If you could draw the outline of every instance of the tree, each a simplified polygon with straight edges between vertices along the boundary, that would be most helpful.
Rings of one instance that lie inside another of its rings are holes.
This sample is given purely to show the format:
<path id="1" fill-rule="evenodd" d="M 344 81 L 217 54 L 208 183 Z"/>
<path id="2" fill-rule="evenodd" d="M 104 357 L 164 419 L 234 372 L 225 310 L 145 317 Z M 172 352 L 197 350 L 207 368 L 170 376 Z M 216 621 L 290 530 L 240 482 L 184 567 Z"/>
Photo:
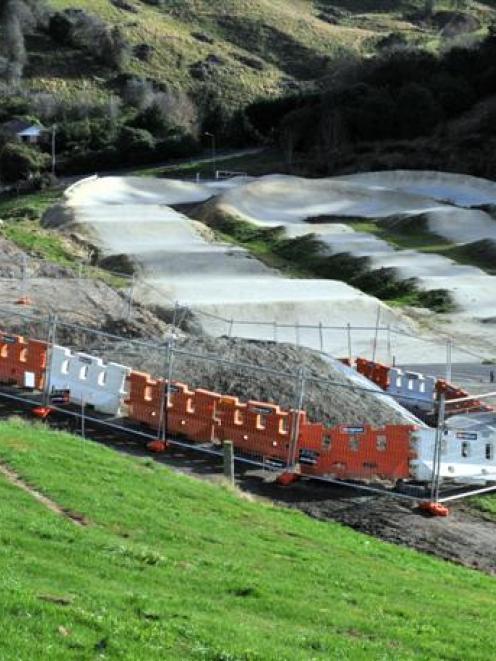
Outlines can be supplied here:
<path id="1" fill-rule="evenodd" d="M 408 83 L 402 87 L 399 93 L 397 103 L 397 117 L 400 134 L 402 138 L 414 138 L 420 136 L 429 134 L 441 119 L 441 110 L 430 90 L 423 86 L 417 83 Z"/>
<path id="2" fill-rule="evenodd" d="M 39 174 L 49 166 L 50 159 L 48 155 L 41 152 L 36 148 L 22 143 L 8 142 L 0 151 L 0 176 L 2 180 L 8 183 L 12 183 L 24 179 L 30 179 L 35 175 Z"/>
<path id="3" fill-rule="evenodd" d="M 153 136 L 146 130 L 127 126 L 122 128 L 119 134 L 117 144 L 119 150 L 125 153 L 149 151 L 153 150 L 155 146 L 155 142 Z"/>

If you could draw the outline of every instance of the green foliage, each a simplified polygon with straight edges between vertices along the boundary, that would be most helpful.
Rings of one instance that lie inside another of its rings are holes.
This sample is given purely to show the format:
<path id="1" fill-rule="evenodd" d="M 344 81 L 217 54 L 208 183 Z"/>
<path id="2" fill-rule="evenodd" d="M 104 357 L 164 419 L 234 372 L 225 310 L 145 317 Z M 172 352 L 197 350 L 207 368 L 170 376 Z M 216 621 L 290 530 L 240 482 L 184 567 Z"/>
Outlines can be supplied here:
<path id="1" fill-rule="evenodd" d="M 408 83 L 400 89 L 398 96 L 397 108 L 400 136 L 406 138 L 414 138 L 423 135 L 429 134 L 435 127 L 441 119 L 440 107 L 436 101 L 432 92 L 424 86 L 417 83 Z"/>
<path id="2" fill-rule="evenodd" d="M 50 161 L 49 156 L 41 152 L 38 148 L 19 142 L 10 142 L 0 149 L 0 179 L 9 183 L 17 181 L 20 179 L 28 179 L 42 172 L 48 168 Z"/>
<path id="3" fill-rule="evenodd" d="M 159 465 L 128 457 L 83 439 L 14 421 L 0 425 L 0 457 L 27 482 L 88 525 L 76 526 L 65 517 L 50 510 L 0 476 L 2 607 L 2 655 L 7 659 L 59 658 L 176 659 L 255 661 L 353 659 L 460 659 L 478 661 L 491 649 L 495 620 L 496 587 L 492 577 L 360 534 L 341 525 L 316 521 L 296 511 L 248 501 L 216 485 L 177 474 Z"/>
<path id="4" fill-rule="evenodd" d="M 153 136 L 148 131 L 144 129 L 126 126 L 121 129 L 118 138 L 117 145 L 119 149 L 126 153 L 138 151 L 150 150 L 154 150 L 155 142 Z"/>
<path id="5" fill-rule="evenodd" d="M 338 280 L 348 283 L 364 292 L 393 304 L 401 304 L 428 308 L 440 313 L 453 311 L 454 306 L 448 291 L 442 289 L 425 292 L 419 289 L 414 278 L 404 279 L 399 277 L 395 269 L 389 268 L 372 269 L 368 257 L 357 257 L 347 253 L 340 253 L 332 255 L 325 254 L 325 245 L 313 234 L 308 234 L 295 238 L 285 238 L 283 227 L 260 228 L 238 218 L 216 212 L 212 218 L 208 213 L 200 218 L 223 237 L 244 246 L 263 261 L 293 275 L 307 277 L 314 277 Z"/>
<path id="6" fill-rule="evenodd" d="M 154 135 L 165 135 L 173 129 L 164 110 L 156 103 L 152 103 L 137 114 L 133 121 L 131 123 L 134 127 L 145 130 Z"/>

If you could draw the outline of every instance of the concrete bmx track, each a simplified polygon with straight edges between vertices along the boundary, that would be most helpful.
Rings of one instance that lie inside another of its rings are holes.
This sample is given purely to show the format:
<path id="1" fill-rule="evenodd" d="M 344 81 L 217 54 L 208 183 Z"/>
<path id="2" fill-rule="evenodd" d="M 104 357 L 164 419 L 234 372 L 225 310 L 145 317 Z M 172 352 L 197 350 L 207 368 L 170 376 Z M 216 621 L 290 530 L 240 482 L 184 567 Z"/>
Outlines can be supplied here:
<path id="1" fill-rule="evenodd" d="M 454 338 L 453 360 L 468 362 L 496 356 L 496 278 L 476 267 L 458 264 L 440 254 L 394 249 L 389 243 L 365 232 L 356 232 L 339 218 L 379 219 L 394 216 L 409 219 L 421 215 L 429 231 L 457 244 L 496 239 L 496 222 L 490 214 L 490 206 L 496 203 L 496 183 L 465 176 L 440 173 L 394 171 L 315 180 L 279 175 L 197 184 L 183 181 L 136 177 L 110 177 L 85 179 L 66 191 L 63 213 L 107 255 L 128 255 L 138 264 L 140 275 L 137 294 L 144 303 L 167 306 L 177 304 L 192 308 L 206 332 L 216 335 L 231 333 L 240 337 L 293 342 L 314 348 L 322 347 L 322 327 L 364 327 L 352 332 L 353 354 L 371 355 L 375 325 L 392 328 L 387 347 L 383 331 L 377 346 L 377 357 L 386 360 L 394 354 L 399 362 L 432 363 L 433 354 L 442 359 L 447 336 Z M 289 237 L 316 232 L 331 254 L 342 252 L 369 257 L 374 268 L 393 267 L 402 278 L 415 278 L 421 289 L 448 289 L 457 306 L 456 312 L 440 315 L 393 308 L 338 280 L 288 278 L 265 265 L 243 249 L 216 241 L 208 227 L 170 208 L 175 205 L 208 201 L 224 213 L 264 226 L 284 226 Z M 325 350 L 336 356 L 349 354 L 347 331 L 325 329 Z M 333 222 L 319 222 L 314 219 L 329 216 Z"/>

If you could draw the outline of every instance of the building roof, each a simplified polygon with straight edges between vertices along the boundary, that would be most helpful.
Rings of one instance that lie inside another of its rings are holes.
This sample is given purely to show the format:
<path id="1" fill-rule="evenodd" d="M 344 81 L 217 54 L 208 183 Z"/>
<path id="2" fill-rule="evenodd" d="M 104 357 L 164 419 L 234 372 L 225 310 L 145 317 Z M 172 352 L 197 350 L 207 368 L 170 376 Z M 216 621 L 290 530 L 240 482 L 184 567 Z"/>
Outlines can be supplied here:
<path id="1" fill-rule="evenodd" d="M 18 119 L 14 119 L 4 123 L 0 125 L 0 130 L 3 132 L 19 135 L 39 135 L 43 129 L 43 127 L 35 125 L 35 124 Z"/>

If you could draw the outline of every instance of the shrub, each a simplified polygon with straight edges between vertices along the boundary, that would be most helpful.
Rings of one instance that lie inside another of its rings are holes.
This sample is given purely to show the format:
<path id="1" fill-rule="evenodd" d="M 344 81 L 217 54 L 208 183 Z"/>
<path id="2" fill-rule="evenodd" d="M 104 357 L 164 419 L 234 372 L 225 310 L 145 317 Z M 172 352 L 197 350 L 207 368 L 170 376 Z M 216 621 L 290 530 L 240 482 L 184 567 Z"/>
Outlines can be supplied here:
<path id="1" fill-rule="evenodd" d="M 22 143 L 10 142 L 5 145 L 0 153 L 0 176 L 5 182 L 12 183 L 22 179 L 28 179 L 40 173 L 48 167 L 50 160 L 48 155 L 41 152 L 36 148 Z"/>
<path id="2" fill-rule="evenodd" d="M 148 130 L 126 126 L 120 130 L 117 142 L 118 149 L 126 153 L 133 152 L 140 152 L 153 150 L 155 146 L 155 142 L 153 137 Z"/>

